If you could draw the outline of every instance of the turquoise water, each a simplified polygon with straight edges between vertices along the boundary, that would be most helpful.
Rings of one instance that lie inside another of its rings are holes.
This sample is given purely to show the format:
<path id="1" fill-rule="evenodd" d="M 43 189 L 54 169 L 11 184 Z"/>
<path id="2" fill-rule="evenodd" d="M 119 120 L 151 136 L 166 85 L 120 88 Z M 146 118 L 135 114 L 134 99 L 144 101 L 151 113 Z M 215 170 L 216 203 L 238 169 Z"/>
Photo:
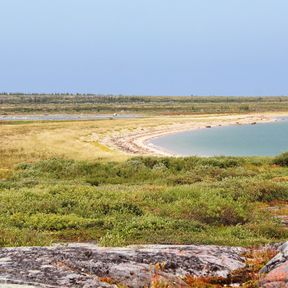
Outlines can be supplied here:
<path id="1" fill-rule="evenodd" d="M 288 151 L 288 119 L 283 119 L 276 122 L 267 123 L 263 123 L 255 125 L 237 125 L 217 127 L 213 127 L 210 129 L 201 129 L 194 131 L 182 132 L 156 138 L 150 141 L 153 144 L 167 151 L 185 156 L 197 155 L 200 156 L 272 156 Z"/>

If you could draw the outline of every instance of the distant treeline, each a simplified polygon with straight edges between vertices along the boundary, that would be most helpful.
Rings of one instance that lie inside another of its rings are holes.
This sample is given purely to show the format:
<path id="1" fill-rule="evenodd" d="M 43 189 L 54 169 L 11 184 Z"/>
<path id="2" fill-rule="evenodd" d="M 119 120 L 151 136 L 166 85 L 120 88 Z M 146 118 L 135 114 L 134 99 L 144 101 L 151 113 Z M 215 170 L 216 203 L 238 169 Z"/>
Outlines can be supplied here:
<path id="1" fill-rule="evenodd" d="M 26 113 L 33 112 L 37 113 L 46 112 L 52 113 L 67 112 L 85 112 L 89 113 L 100 112 L 104 113 L 115 112 L 158 113 L 165 114 L 169 113 L 176 114 L 185 113 L 189 114 L 194 113 L 231 113 L 281 111 L 288 111 L 288 96 L 243 97 L 229 96 L 231 97 L 221 96 L 136 96 L 89 94 L 44 94 L 2 93 L 0 96 L 1 113 Z"/>

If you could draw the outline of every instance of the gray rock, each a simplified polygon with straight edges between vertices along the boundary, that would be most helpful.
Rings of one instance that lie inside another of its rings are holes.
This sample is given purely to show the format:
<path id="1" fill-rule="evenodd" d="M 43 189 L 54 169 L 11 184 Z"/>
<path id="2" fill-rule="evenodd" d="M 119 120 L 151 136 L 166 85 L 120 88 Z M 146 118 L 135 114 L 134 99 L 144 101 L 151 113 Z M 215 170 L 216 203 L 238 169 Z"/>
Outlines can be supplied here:
<path id="1" fill-rule="evenodd" d="M 165 279 L 179 287 L 185 287 L 185 283 L 180 278 L 186 275 L 203 276 L 220 276 L 225 277 L 232 271 L 246 266 L 241 255 L 246 250 L 242 248 L 198 245 L 159 245 L 131 246 L 123 248 L 102 248 L 96 245 L 88 244 L 70 244 L 46 247 L 4 248 L 0 249 L 0 259 L 1 279 L 9 283 L 32 285 L 39 287 L 105 287 L 109 288 L 117 286 L 113 283 L 123 284 L 129 287 L 138 288 L 151 285 L 151 278 L 157 274 L 158 279 Z"/>
<path id="2" fill-rule="evenodd" d="M 288 261 L 288 241 L 286 242 L 278 248 L 279 252 L 276 256 L 269 261 L 260 271 L 259 273 L 261 274 L 268 273 L 278 267 L 284 263 Z"/>

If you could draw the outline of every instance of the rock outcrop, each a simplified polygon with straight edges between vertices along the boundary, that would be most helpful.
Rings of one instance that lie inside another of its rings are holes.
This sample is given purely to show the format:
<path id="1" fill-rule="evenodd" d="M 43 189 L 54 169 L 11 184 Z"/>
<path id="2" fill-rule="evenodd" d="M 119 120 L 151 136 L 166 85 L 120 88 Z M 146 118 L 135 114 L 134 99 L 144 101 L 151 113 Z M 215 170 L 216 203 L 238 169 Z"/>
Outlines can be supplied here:
<path id="1" fill-rule="evenodd" d="M 279 249 L 280 252 L 272 259 L 266 264 L 266 266 L 261 269 L 260 272 L 262 275 L 260 283 L 260 287 L 265 288 L 281 288 L 288 287 L 288 242 L 284 243 Z"/>
<path id="2" fill-rule="evenodd" d="M 156 274 L 159 279 L 167 279 L 177 287 L 187 287 L 182 280 L 185 275 L 206 276 L 220 276 L 225 277 L 232 271 L 246 266 L 241 255 L 246 249 L 234 247 L 208 246 L 202 245 L 164 246 L 160 245 L 132 246 L 121 248 L 101 248 L 96 245 L 86 244 L 69 244 L 46 247 L 0 248 L 0 283 L 10 283 L 30 285 L 37 287 L 116 287 L 115 283 L 135 288 L 148 286 Z"/>

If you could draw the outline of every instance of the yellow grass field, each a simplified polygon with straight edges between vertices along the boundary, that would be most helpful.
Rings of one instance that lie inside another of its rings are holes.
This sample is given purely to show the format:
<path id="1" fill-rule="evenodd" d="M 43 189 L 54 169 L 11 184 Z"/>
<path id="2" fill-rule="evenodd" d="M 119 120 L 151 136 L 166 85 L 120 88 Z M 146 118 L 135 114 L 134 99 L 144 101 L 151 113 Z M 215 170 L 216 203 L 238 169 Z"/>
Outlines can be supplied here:
<path id="1" fill-rule="evenodd" d="M 106 135 L 115 133 L 121 130 L 130 131 L 142 127 L 154 126 L 160 124 L 171 124 L 179 119 L 175 117 L 163 117 L 155 119 L 153 118 L 108 120 L 85 121 L 57 122 L 33 122 L 25 123 L 2 122 L 0 129 L 0 177 L 5 178 L 17 163 L 34 161 L 54 157 L 72 158 L 78 160 L 93 160 L 97 159 L 116 160 L 125 160 L 129 156 L 120 151 L 113 150 L 98 142 Z"/>

